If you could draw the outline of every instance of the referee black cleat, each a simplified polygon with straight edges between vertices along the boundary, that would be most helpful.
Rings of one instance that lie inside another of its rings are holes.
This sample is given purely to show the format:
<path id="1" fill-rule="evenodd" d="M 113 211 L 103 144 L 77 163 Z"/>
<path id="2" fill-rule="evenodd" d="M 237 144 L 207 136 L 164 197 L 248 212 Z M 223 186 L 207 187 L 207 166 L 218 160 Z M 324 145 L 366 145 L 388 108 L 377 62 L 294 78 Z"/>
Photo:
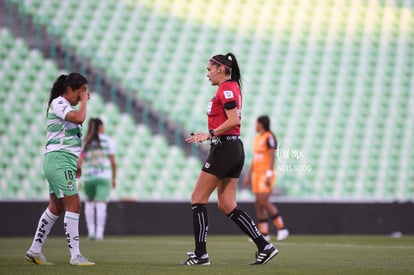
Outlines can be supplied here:
<path id="1" fill-rule="evenodd" d="M 280 252 L 271 244 L 269 244 L 264 250 L 256 252 L 256 258 L 255 262 L 251 263 L 251 265 L 256 265 L 265 264 L 268 262 L 278 254 Z M 271 247 L 268 247 L 269 246 Z"/>
<path id="2" fill-rule="evenodd" d="M 208 255 L 209 254 L 204 254 L 203 256 L 199 257 L 193 252 L 189 252 L 186 254 L 190 257 L 185 261 L 180 264 L 183 265 L 210 265 L 210 261 Z"/>

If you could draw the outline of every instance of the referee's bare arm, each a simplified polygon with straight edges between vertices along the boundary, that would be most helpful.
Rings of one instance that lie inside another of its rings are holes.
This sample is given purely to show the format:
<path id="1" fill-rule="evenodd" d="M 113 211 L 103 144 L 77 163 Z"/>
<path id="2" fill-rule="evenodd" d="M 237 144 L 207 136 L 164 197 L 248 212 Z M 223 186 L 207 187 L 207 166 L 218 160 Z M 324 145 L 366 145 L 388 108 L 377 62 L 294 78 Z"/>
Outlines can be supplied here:
<path id="1" fill-rule="evenodd" d="M 235 107 L 231 109 L 225 109 L 225 114 L 226 112 L 227 119 L 225 122 L 215 129 L 213 129 L 214 131 L 214 135 L 216 136 L 220 135 L 237 126 L 240 125 L 240 120 L 237 112 L 237 108 Z"/>
<path id="2" fill-rule="evenodd" d="M 231 108 L 233 109 L 225 109 L 226 117 L 227 115 L 227 120 L 221 125 L 215 129 L 213 129 L 214 135 L 217 136 L 222 134 L 226 132 L 234 127 L 239 125 L 240 124 L 240 120 L 236 108 Z M 189 137 L 185 139 L 186 142 L 191 144 L 192 143 L 196 143 L 203 142 L 203 141 L 211 139 L 212 137 L 210 133 L 191 133 L 193 134 Z"/>

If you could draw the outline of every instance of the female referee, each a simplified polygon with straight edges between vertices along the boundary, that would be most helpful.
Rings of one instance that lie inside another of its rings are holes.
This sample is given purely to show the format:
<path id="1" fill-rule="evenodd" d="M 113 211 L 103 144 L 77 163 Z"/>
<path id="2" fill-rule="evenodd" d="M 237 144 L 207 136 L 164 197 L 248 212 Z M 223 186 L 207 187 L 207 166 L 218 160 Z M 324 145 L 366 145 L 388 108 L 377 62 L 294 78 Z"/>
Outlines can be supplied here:
<path id="1" fill-rule="evenodd" d="M 243 184 L 246 188 L 251 180 L 252 186 L 252 190 L 255 195 L 256 199 L 255 205 L 258 222 L 258 228 L 267 240 L 270 240 L 268 221 L 269 216 L 271 217 L 273 225 L 277 228 L 277 240 L 280 241 L 285 239 L 289 236 L 289 231 L 285 227 L 282 217 L 280 216 L 277 208 L 271 203 L 269 199 L 276 177 L 274 170 L 275 160 L 275 151 L 277 148 L 277 140 L 274 134 L 270 129 L 270 118 L 267 116 L 261 116 L 257 118 L 256 131 L 259 134 L 255 137 L 254 144 L 254 156 L 248 173 Z"/>
<path id="2" fill-rule="evenodd" d="M 79 248 L 79 226 L 80 201 L 78 191 L 76 184 L 76 177 L 80 176 L 81 171 L 77 167 L 78 157 L 81 150 L 81 125 L 85 120 L 89 95 L 87 91 L 87 79 L 79 73 L 72 73 L 68 75 L 60 75 L 54 83 L 50 93 L 47 111 L 47 139 L 45 150 L 43 167 L 45 175 L 49 183 L 50 200 L 48 206 L 39 219 L 38 226 L 31 246 L 25 256 L 27 260 L 39 265 L 52 265 L 46 259 L 41 251 L 50 231 L 58 217 L 64 212 L 64 228 L 68 246 L 71 255 L 70 264 L 78 266 L 89 266 L 94 264 L 81 254 Z M 73 106 L 77 105 L 80 101 L 80 107 L 76 111 Z"/>
<path id="3" fill-rule="evenodd" d="M 210 140 L 211 146 L 209 155 L 200 173 L 191 197 L 193 217 L 193 227 L 195 239 L 195 251 L 188 253 L 188 259 L 181 264 L 186 265 L 209 265 L 210 261 L 206 249 L 206 241 L 208 229 L 208 218 L 206 205 L 212 192 L 217 188 L 218 200 L 218 208 L 238 225 L 237 226 L 254 241 L 258 249 L 255 261 L 251 264 L 265 264 L 277 254 L 278 250 L 271 244 L 265 240 L 253 221 L 246 213 L 238 207 L 235 198 L 238 179 L 244 163 L 244 153 L 243 144 L 240 138 L 240 124 L 242 103 L 240 70 L 236 58 L 231 52 L 225 55 L 215 55 L 207 63 L 207 77 L 213 86 L 218 86 L 218 90 L 208 105 L 207 112 L 209 133 L 196 133 L 185 139 L 189 143 L 197 143 Z"/>
<path id="4" fill-rule="evenodd" d="M 103 240 L 104 231 L 107 213 L 107 201 L 110 193 L 110 189 L 116 187 L 116 171 L 115 150 L 113 140 L 104 134 L 104 125 L 101 119 L 97 118 L 90 118 L 88 126 L 88 132 L 84 142 L 84 146 L 79 158 L 79 167 L 86 166 L 83 170 L 84 184 L 84 189 L 88 199 L 85 203 L 85 215 L 87 226 L 89 239 Z M 95 209 L 96 211 L 96 224 L 95 221 Z"/>

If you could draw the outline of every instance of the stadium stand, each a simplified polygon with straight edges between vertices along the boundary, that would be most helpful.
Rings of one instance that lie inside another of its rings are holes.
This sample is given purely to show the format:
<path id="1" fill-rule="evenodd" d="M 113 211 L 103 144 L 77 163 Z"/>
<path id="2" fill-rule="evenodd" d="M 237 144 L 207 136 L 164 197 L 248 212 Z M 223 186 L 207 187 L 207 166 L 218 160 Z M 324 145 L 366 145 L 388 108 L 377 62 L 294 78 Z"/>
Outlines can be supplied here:
<path id="1" fill-rule="evenodd" d="M 414 97 L 410 91 L 414 88 L 414 21 L 412 1 L 317 1 L 266 0 L 256 1 L 186 1 L 182 0 L 164 1 L 74 1 L 11 0 L 19 7 L 77 51 L 80 56 L 91 58 L 94 66 L 107 69 L 112 76 L 137 93 L 138 97 L 185 126 L 188 131 L 205 129 L 204 107 L 213 91 L 204 77 L 206 60 L 214 53 L 232 51 L 239 57 L 245 80 L 244 90 L 243 135 L 249 159 L 256 116 L 267 112 L 273 119 L 273 127 L 280 141 L 278 185 L 281 193 L 295 198 L 372 199 L 412 199 L 414 195 L 414 181 L 413 116 Z M 297 169 L 309 168 L 313 171 L 287 171 Z"/>
<path id="2" fill-rule="evenodd" d="M 2 142 L 0 148 L 2 157 L 1 162 L 2 171 L 6 173 L 0 173 L 0 199 L 46 199 L 48 195 L 47 185 L 42 170 L 42 150 L 44 143 L 45 106 L 48 99 L 48 91 L 59 72 L 55 64 L 49 60 L 44 60 L 41 54 L 35 50 L 29 50 L 23 40 L 14 38 L 7 29 L 1 28 L 0 33 L 2 44 L 0 55 L 3 61 L 0 75 L 1 89 L 1 106 Z M 149 129 L 144 125 L 135 125 L 134 121 L 128 115 L 120 113 L 117 106 L 110 103 L 104 103 L 102 98 L 97 94 L 93 92 L 88 116 L 99 116 L 106 122 L 108 134 L 114 137 L 117 149 L 117 157 L 119 169 L 118 180 L 119 186 L 111 197 L 115 199 L 133 199 L 144 200 L 159 199 L 172 200 L 190 198 L 191 187 L 195 180 L 200 167 L 200 162 L 193 157 L 187 158 L 179 147 L 170 147 L 162 136 L 153 136 Z"/>

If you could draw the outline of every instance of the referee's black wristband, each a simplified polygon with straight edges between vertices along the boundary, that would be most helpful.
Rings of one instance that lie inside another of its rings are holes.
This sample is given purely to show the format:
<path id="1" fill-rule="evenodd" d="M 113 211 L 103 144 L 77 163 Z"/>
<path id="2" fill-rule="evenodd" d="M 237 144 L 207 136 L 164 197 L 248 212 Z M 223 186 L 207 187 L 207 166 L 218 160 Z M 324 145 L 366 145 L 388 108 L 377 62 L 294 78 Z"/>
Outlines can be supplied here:
<path id="1" fill-rule="evenodd" d="M 210 129 L 209 132 L 212 138 L 213 136 L 214 138 L 214 130 L 212 129 Z"/>

